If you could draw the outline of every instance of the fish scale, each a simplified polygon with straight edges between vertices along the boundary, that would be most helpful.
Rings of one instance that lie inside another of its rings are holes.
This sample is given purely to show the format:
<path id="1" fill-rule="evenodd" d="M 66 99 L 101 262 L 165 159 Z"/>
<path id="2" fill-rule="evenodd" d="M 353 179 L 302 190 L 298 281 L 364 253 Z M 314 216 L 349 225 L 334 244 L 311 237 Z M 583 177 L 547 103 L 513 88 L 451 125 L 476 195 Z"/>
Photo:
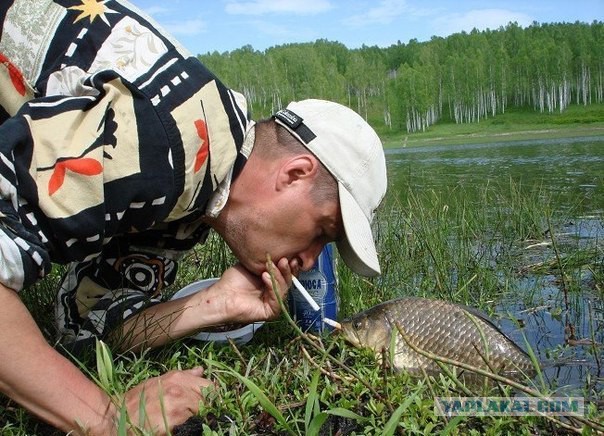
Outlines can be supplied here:
<path id="1" fill-rule="evenodd" d="M 523 374 L 532 375 L 535 369 L 528 355 L 502 332 L 495 325 L 490 319 L 475 309 L 440 300 L 417 297 L 402 297 L 379 304 L 342 321 L 342 333 L 347 341 L 358 347 L 369 348 L 377 352 L 389 350 L 392 335 L 396 334 L 394 345 L 395 349 L 391 351 L 393 366 L 398 370 L 438 372 L 440 368 L 433 360 L 414 351 L 398 331 L 396 324 L 400 326 L 409 340 L 415 347 L 444 358 L 455 360 L 481 369 L 494 371 L 502 375 L 513 377 Z"/>

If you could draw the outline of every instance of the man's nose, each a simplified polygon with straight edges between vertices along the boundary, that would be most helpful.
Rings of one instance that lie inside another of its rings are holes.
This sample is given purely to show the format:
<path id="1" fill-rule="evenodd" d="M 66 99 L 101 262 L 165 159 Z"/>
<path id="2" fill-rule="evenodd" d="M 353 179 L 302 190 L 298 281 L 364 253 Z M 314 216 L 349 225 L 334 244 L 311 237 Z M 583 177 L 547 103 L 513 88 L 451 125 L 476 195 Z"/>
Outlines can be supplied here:
<path id="1" fill-rule="evenodd" d="M 323 248 L 324 244 L 320 243 L 314 243 L 305 250 L 300 253 L 299 257 L 302 263 L 300 267 L 301 271 L 307 271 L 311 269 L 314 265 L 317 258 L 321 252 Z"/>

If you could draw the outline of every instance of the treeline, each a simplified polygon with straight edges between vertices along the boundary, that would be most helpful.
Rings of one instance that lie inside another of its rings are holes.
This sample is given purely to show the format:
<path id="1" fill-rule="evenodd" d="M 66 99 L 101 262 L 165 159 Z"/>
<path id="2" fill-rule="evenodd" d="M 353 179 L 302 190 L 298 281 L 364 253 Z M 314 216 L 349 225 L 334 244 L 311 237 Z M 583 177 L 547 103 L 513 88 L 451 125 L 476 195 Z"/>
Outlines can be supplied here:
<path id="1" fill-rule="evenodd" d="M 439 120 L 470 123 L 505 112 L 509 108 L 528 108 L 543 112 L 563 111 L 570 104 L 602 103 L 604 99 L 604 22 L 595 21 L 591 24 L 581 23 L 534 24 L 524 29 L 514 22 L 497 30 L 463 32 L 444 38 L 435 36 L 428 42 L 409 41 L 384 48 L 364 46 L 358 49 L 349 49 L 341 43 L 324 40 L 309 43 L 280 45 L 259 52 L 248 45 L 230 52 L 199 55 L 200 59 L 229 86 L 246 94 L 255 119 L 267 116 L 290 101 L 313 97 L 337 101 L 352 107 L 380 131 L 391 130 L 422 131 Z"/>

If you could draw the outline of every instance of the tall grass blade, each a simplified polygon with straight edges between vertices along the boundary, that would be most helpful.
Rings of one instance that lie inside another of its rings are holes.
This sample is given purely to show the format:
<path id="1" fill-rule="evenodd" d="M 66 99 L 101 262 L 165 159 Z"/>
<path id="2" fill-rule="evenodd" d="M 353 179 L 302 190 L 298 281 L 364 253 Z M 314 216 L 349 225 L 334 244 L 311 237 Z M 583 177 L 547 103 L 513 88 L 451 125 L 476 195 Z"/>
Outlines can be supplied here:
<path id="1" fill-rule="evenodd" d="M 113 361 L 110 349 L 108 347 L 103 341 L 97 340 L 96 343 L 96 362 L 99 381 L 103 389 L 107 392 L 114 392 L 114 377 L 115 377 Z"/>
<path id="2" fill-rule="evenodd" d="M 248 389 L 256 398 L 264 410 L 266 410 L 269 414 L 275 418 L 277 422 L 285 428 L 287 432 L 293 435 L 296 434 L 289 425 L 283 415 L 275 405 L 270 400 L 266 395 L 253 381 L 221 363 L 216 361 L 212 361 L 213 365 L 220 368 L 225 372 L 235 377 L 244 384 Z"/>
<path id="3" fill-rule="evenodd" d="M 129 429 L 128 420 L 128 415 L 125 404 L 124 403 L 120 405 L 119 414 L 117 425 L 118 424 L 117 432 L 118 436 L 127 436 L 128 434 L 128 427 Z"/>
<path id="4" fill-rule="evenodd" d="M 396 409 L 384 427 L 382 434 L 384 436 L 392 436 L 395 432 L 398 426 L 401 417 L 404 411 L 408 408 L 411 403 L 415 398 L 415 396 L 410 396 Z"/>
<path id="5" fill-rule="evenodd" d="M 168 422 L 164 400 L 163 390 L 161 384 L 158 380 L 158 383 L 160 383 L 159 396 L 160 405 L 162 414 L 162 418 L 164 423 L 164 427 L 168 436 L 171 436 L 170 428 Z"/>
<path id="6" fill-rule="evenodd" d="M 324 412 L 328 414 L 344 418 L 356 420 L 358 422 L 363 422 L 369 420 L 369 418 L 360 415 L 347 409 L 337 407 Z"/>
<path id="7" fill-rule="evenodd" d="M 305 434 L 308 436 L 315 436 L 319 434 L 321 428 L 325 422 L 329 415 L 325 412 L 321 412 L 314 416 L 310 423 L 307 427 Z"/>
<path id="8" fill-rule="evenodd" d="M 138 424 L 140 428 L 144 428 L 147 417 L 146 416 L 146 410 L 145 393 L 143 389 L 139 397 L 139 407 Z"/>
<path id="9" fill-rule="evenodd" d="M 257 399 L 263 408 L 269 413 L 291 434 L 295 434 L 291 428 L 288 424 L 285 418 L 281 413 L 277 407 L 272 403 L 264 393 L 254 382 L 247 378 L 242 376 L 236 372 L 232 370 L 228 371 L 240 380 L 241 382 L 245 384 L 248 389 Z"/>
<path id="10" fill-rule="evenodd" d="M 305 427 L 308 431 L 313 415 L 318 415 L 320 412 L 320 408 L 317 396 L 317 389 L 320 372 L 316 371 L 313 375 L 309 389 L 305 410 Z"/>
<path id="11" fill-rule="evenodd" d="M 446 435 L 450 434 L 455 431 L 459 423 L 466 418 L 462 416 L 456 416 L 448 422 L 448 423 L 445 427 L 440 433 L 440 435 Z"/>

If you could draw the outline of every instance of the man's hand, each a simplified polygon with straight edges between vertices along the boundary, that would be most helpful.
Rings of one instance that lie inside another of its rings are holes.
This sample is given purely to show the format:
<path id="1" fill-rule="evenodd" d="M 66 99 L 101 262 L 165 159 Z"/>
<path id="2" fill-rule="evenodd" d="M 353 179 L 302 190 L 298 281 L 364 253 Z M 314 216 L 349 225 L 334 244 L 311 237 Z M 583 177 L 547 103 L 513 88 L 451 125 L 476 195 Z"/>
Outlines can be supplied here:
<path id="1" fill-rule="evenodd" d="M 277 318 L 282 311 L 276 293 L 284 300 L 291 285 L 292 272 L 287 258 L 281 258 L 277 264 L 267 262 L 267 270 L 259 277 L 251 273 L 240 264 L 235 265 L 224 272 L 219 281 L 206 291 L 210 295 L 215 295 L 224 302 L 224 317 L 226 322 L 246 323 L 251 322 L 269 320 Z M 274 291 L 271 277 L 271 272 L 278 288 Z"/>
<path id="2" fill-rule="evenodd" d="M 72 434 L 103 435 L 115 434 L 118 408 L 103 391 L 47 343 L 31 316 L 15 292 L 0 284 L 0 391 L 55 427 Z M 131 424 L 138 425 L 139 401 L 143 392 L 146 406 L 147 421 L 145 427 L 149 430 L 153 429 L 163 434 L 167 431 L 163 420 L 164 412 L 170 429 L 183 422 L 198 411 L 199 403 L 202 397 L 201 389 L 212 384 L 202 377 L 202 369 L 169 372 L 161 376 L 145 381 L 124 394 Z"/>
<path id="3" fill-rule="evenodd" d="M 198 367 L 193 369 L 180 371 L 171 371 L 158 377 L 152 378 L 136 386 L 126 393 L 125 400 L 131 423 L 135 426 L 153 431 L 153 435 L 163 435 L 169 433 L 165 427 L 164 416 L 169 424 L 170 430 L 175 425 L 183 423 L 190 417 L 198 413 L 199 403 L 202 399 L 202 391 L 212 387 L 213 383 L 202 377 L 203 369 Z M 144 402 L 145 417 L 139 416 L 141 402 Z"/>

